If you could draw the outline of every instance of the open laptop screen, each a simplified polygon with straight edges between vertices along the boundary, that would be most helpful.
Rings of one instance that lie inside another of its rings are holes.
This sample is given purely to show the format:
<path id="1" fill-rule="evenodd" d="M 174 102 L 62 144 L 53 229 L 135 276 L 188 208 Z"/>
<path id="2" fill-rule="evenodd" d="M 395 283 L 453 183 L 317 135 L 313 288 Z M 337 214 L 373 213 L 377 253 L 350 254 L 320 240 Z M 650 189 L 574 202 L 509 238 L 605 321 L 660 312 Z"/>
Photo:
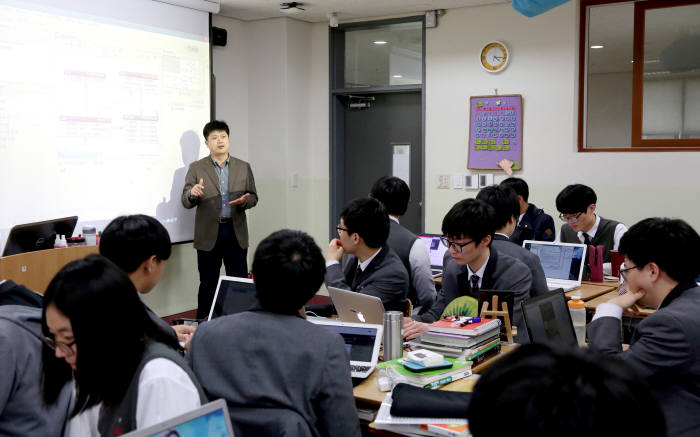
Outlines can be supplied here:
<path id="1" fill-rule="evenodd" d="M 444 255 L 448 248 L 442 244 L 438 235 L 423 234 L 418 236 L 425 245 L 428 250 L 431 266 L 431 267 L 436 268 L 442 268 Z"/>
<path id="2" fill-rule="evenodd" d="M 522 303 L 522 309 L 525 322 L 531 342 L 536 343 L 557 343 L 575 347 L 578 344 L 563 289 L 558 289 L 547 293 L 527 300 Z"/>
<path id="3" fill-rule="evenodd" d="M 378 333 L 376 328 L 370 327 L 344 326 L 336 325 L 323 324 L 324 327 L 341 335 L 344 339 L 347 353 L 351 361 L 371 362 L 376 338 Z"/>
<path id="4" fill-rule="evenodd" d="M 140 429 L 124 435 L 124 437 L 161 437 L 165 436 L 192 437 L 206 436 L 227 437 L 234 437 L 227 405 L 223 399 L 219 399 L 192 411 L 149 427 Z"/>
<path id="5" fill-rule="evenodd" d="M 556 279 L 578 281 L 585 251 L 585 246 L 571 245 L 548 244 L 530 241 L 525 241 L 523 245 L 526 249 L 538 256 L 542 265 L 546 277 Z"/>
<path id="6" fill-rule="evenodd" d="M 257 301 L 255 285 L 251 279 L 225 276 L 220 276 L 216 291 L 208 319 L 211 320 L 226 315 L 234 314 L 248 310 Z"/>

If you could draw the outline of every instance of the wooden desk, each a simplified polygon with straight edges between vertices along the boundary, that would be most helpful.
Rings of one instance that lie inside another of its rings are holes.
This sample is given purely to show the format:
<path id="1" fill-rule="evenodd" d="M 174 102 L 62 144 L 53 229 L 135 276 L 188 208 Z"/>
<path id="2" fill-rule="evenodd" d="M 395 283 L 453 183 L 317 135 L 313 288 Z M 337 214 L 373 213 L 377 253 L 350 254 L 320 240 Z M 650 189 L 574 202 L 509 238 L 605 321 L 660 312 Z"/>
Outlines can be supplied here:
<path id="1" fill-rule="evenodd" d="M 580 296 L 582 301 L 586 302 L 597 297 L 605 294 L 617 289 L 619 285 L 618 281 L 600 283 L 586 282 L 582 282 L 581 287 L 577 288 L 577 289 L 565 292 L 567 299 L 571 299 L 571 296 L 576 295 Z"/>
<path id="2" fill-rule="evenodd" d="M 51 280 L 59 270 L 71 261 L 82 258 L 93 253 L 98 253 L 98 246 L 76 246 L 67 248 L 53 249 L 24 253 L 0 258 L 0 279 L 10 279 L 19 284 L 23 285 L 32 290 L 43 294 Z"/>
<path id="3" fill-rule="evenodd" d="M 386 396 L 387 392 L 379 391 L 377 379 L 380 371 L 376 370 L 360 384 L 353 388 L 355 400 L 360 402 L 378 407 Z M 508 345 L 502 344 L 501 351 L 498 355 L 492 357 L 484 362 L 477 365 L 472 368 L 472 373 L 475 374 L 482 372 L 491 365 L 498 359 L 508 353 L 512 352 L 518 345 Z M 438 388 L 441 390 L 471 392 L 476 381 L 476 379 L 464 378 Z"/>

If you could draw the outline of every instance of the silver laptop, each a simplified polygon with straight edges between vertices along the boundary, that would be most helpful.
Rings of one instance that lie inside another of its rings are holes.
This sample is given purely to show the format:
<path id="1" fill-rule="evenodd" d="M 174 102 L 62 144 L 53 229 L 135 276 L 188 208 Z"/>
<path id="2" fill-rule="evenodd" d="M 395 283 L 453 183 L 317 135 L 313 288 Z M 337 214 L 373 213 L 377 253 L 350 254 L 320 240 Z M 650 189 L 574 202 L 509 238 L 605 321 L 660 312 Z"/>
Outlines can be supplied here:
<path id="1" fill-rule="evenodd" d="M 204 405 L 197 409 L 155 425 L 137 430 L 126 434 L 122 437 L 162 437 L 167 436 L 190 437 L 233 437 L 234 435 L 227 405 L 223 398 Z"/>
<path id="2" fill-rule="evenodd" d="M 431 264 L 431 268 L 433 276 L 434 277 L 441 275 L 443 271 L 443 261 L 446 250 L 447 252 L 447 247 L 443 245 L 440 239 L 440 236 L 436 234 L 422 234 L 418 236 L 425 245 L 428 251 Z"/>
<path id="3" fill-rule="evenodd" d="M 549 290 L 554 290 L 558 288 L 562 288 L 567 291 L 580 287 L 585 262 L 586 248 L 586 244 L 577 244 L 524 240 L 523 247 L 539 257 L 542 266 L 545 274 Z"/>
<path id="4" fill-rule="evenodd" d="M 257 300 L 256 290 L 252 279 L 238 277 L 224 276 L 220 276 L 210 311 L 207 320 L 211 320 L 215 318 L 248 310 Z"/>
<path id="5" fill-rule="evenodd" d="M 365 323 L 383 325 L 383 320 L 384 308 L 381 299 L 377 297 L 363 294 L 356 292 L 332 287 L 328 287 L 329 295 L 338 315 L 339 320 L 344 322 Z"/>
<path id="6" fill-rule="evenodd" d="M 351 375 L 356 378 L 365 378 L 371 374 L 375 368 L 379 357 L 379 350 L 382 339 L 383 329 L 382 325 L 342 322 L 340 321 L 313 317 L 306 320 L 333 331 L 341 335 L 344 339 L 347 353 L 350 359 Z"/>

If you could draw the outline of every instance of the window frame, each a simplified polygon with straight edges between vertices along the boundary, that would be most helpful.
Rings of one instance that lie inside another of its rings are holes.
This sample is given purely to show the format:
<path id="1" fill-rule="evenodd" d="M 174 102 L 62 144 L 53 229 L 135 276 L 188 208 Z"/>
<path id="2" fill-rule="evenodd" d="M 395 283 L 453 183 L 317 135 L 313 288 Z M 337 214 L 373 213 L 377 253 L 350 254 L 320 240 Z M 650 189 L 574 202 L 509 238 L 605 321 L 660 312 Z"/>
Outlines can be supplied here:
<path id="1" fill-rule="evenodd" d="M 700 0 L 591 0 L 580 0 L 579 50 L 579 84 L 578 107 L 578 152 L 642 152 L 679 151 L 683 152 L 700 151 L 700 138 L 666 139 L 642 139 L 643 106 L 645 13 L 649 10 L 700 4 Z M 630 147 L 613 147 L 589 148 L 585 147 L 584 140 L 586 104 L 587 55 L 588 51 L 587 31 L 588 27 L 588 7 L 594 6 L 634 2 L 633 59 L 632 111 Z"/>

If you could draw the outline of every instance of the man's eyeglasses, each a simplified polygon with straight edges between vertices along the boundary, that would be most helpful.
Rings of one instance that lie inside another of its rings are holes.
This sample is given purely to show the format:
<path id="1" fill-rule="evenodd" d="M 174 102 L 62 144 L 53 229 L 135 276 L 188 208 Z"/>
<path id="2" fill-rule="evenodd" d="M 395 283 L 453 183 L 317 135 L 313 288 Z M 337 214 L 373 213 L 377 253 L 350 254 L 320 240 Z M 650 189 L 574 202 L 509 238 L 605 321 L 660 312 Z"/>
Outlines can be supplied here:
<path id="1" fill-rule="evenodd" d="M 56 341 L 52 338 L 44 336 L 42 339 L 45 344 L 49 347 L 54 350 L 58 349 L 66 356 L 70 356 L 74 355 L 74 350 L 73 352 L 72 346 L 76 344 L 75 340 L 69 343 L 60 342 Z"/>
<path id="2" fill-rule="evenodd" d="M 468 245 L 474 242 L 475 240 L 473 239 L 465 243 L 459 243 L 452 241 L 451 241 L 445 236 L 441 236 L 440 239 L 443 245 L 447 247 L 449 251 L 449 249 L 453 248 L 455 252 L 460 253 L 461 253 L 463 248 Z"/>
<path id="3" fill-rule="evenodd" d="M 563 221 L 569 223 L 577 223 L 580 217 L 580 216 L 584 213 L 580 212 L 578 213 L 573 215 L 565 214 L 559 214 L 559 218 Z"/>
<path id="4" fill-rule="evenodd" d="M 620 275 L 620 277 L 623 281 L 627 281 L 627 276 L 629 271 L 634 269 L 638 269 L 641 267 L 637 266 L 633 266 L 628 268 L 623 268 L 626 266 L 623 263 L 619 271 Z"/>
<path id="5" fill-rule="evenodd" d="M 341 233 L 341 231 L 343 231 L 349 233 L 349 230 L 350 229 L 339 226 L 336 226 L 336 230 L 337 230 L 339 236 L 343 235 Z"/>

